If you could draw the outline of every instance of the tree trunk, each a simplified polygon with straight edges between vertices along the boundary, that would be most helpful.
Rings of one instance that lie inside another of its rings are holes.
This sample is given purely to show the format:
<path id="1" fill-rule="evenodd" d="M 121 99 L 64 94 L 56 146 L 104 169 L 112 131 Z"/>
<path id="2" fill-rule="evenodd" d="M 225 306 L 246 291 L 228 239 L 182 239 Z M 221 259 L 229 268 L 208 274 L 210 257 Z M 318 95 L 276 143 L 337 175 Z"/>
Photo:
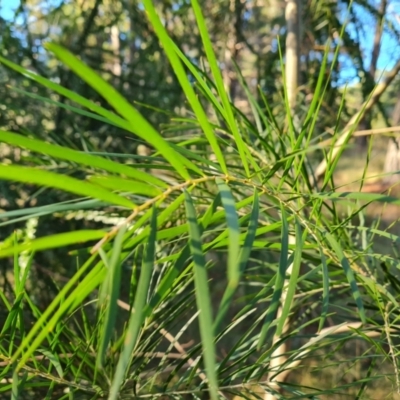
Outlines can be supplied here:
<path id="1" fill-rule="evenodd" d="M 291 109 L 293 112 L 296 105 L 296 99 L 298 87 L 300 48 L 299 40 L 300 30 L 299 22 L 300 4 L 300 0 L 286 0 L 285 16 L 287 29 L 286 44 L 286 62 L 285 66 L 286 78 L 286 83 L 288 102 Z"/>
<path id="2" fill-rule="evenodd" d="M 364 102 L 368 96 L 369 92 L 373 89 L 373 85 L 375 84 L 375 80 L 377 65 L 377 63 L 380 53 L 383 30 L 387 5 L 387 0 L 381 0 L 379 14 L 376 20 L 376 26 L 371 56 L 371 60 L 370 67 L 368 72 L 366 72 L 370 75 L 366 77 L 366 85 L 367 89 L 364 94 Z M 365 114 L 359 124 L 359 130 L 367 130 L 371 129 L 371 118 L 370 114 Z M 362 136 L 356 139 L 356 143 L 363 149 L 367 148 L 368 140 L 368 136 Z"/>
<path id="3" fill-rule="evenodd" d="M 286 0 L 285 17 L 287 30 L 286 43 L 286 51 L 285 76 L 287 95 L 292 118 L 296 121 L 296 102 L 298 87 L 300 52 L 300 18 L 302 7 L 301 0 Z M 267 380 L 268 384 L 273 386 L 279 381 L 284 381 L 288 372 L 283 371 L 277 375 L 277 372 L 287 360 L 287 341 L 285 341 L 272 352 L 270 360 L 270 370 Z M 273 339 L 274 344 L 278 342 L 290 329 L 288 319 L 283 327 L 283 330 L 280 336 L 275 335 Z M 281 305 L 285 302 L 287 294 L 287 282 L 286 280 L 282 291 L 281 300 Z M 264 400 L 277 400 L 275 394 L 266 392 L 264 396 Z M 296 242 L 296 235 L 289 235 L 289 244 L 295 244 Z M 292 272 L 293 264 L 287 267 L 287 275 L 290 276 Z M 276 318 L 279 319 L 282 314 L 282 305 L 278 310 Z M 298 241 L 302 238 L 297 238 Z"/>
<path id="4" fill-rule="evenodd" d="M 391 139 L 388 145 L 385 162 L 384 169 L 384 173 L 389 174 L 384 180 L 386 184 L 392 184 L 400 182 L 399 176 L 400 168 L 400 137 L 396 136 Z M 396 104 L 393 111 L 392 126 L 399 125 L 400 121 L 400 92 L 399 92 Z"/>

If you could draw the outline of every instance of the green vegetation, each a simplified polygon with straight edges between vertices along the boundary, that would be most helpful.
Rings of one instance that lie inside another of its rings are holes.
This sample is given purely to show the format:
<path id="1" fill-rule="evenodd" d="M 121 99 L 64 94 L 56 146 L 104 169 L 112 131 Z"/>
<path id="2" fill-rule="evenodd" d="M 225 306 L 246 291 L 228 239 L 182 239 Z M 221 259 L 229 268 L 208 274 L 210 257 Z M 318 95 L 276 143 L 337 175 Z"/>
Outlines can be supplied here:
<path id="1" fill-rule="evenodd" d="M 400 286 L 395 218 L 382 224 L 381 217 L 368 212 L 371 206 L 400 207 L 400 199 L 389 192 L 373 193 L 364 190 L 375 136 L 369 140 L 360 177 L 337 183 L 337 166 L 346 161 L 350 140 L 360 121 L 381 125 L 393 104 L 378 101 L 379 94 L 398 85 L 393 71 L 375 89 L 376 96 L 356 85 L 348 91 L 331 84 L 337 74 L 339 48 L 326 45 L 324 56 L 316 57 L 303 86 L 289 81 L 290 70 L 300 67 L 290 62 L 289 43 L 279 37 L 270 67 L 277 84 L 272 90 L 266 76 L 256 76 L 259 86 L 249 84 L 246 68 L 233 58 L 228 80 L 214 39 L 230 32 L 212 32 L 210 22 L 217 24 L 225 5 L 218 5 L 218 14 L 209 14 L 212 5 L 195 0 L 176 8 L 166 4 L 164 9 L 150 0 L 131 7 L 146 17 L 142 45 L 156 46 L 147 53 L 146 63 L 163 69 L 159 94 L 173 86 L 169 99 L 129 99 L 122 80 L 116 47 L 103 54 L 115 75 L 97 70 L 87 52 L 70 51 L 63 38 L 46 43 L 46 67 L 34 74 L 22 60 L 13 60 L 11 35 L 1 46 L 11 46 L 0 59 L 2 71 L 9 77 L 10 91 L 2 112 L 0 182 L 3 198 L 0 215 L 1 239 L 0 398 L 23 399 L 266 399 L 341 399 L 393 398 L 400 389 L 397 340 Z M 326 17 L 328 30 L 320 29 L 317 43 L 327 43 L 333 25 L 345 44 L 353 44 L 337 17 L 311 3 L 313 29 Z M 123 13 L 123 3 L 95 1 L 93 10 L 82 8 L 94 22 L 97 13 L 108 19 L 114 10 Z M 176 32 L 166 22 L 167 15 L 192 23 L 190 39 L 175 19 Z M 256 7 L 248 20 L 249 26 L 261 31 Z M 86 24 L 79 47 L 93 39 Z M 189 58 L 186 40 L 192 39 L 196 55 Z M 70 3 L 62 3 L 57 11 L 75 13 Z M 64 78 L 56 78 L 53 66 L 62 69 Z M 342 183 L 351 183 L 352 191 L 339 190 Z M 153 75 L 142 66 L 147 84 Z M 380 117 L 368 113 L 376 104 Z M 117 21 L 105 21 L 113 28 Z"/>

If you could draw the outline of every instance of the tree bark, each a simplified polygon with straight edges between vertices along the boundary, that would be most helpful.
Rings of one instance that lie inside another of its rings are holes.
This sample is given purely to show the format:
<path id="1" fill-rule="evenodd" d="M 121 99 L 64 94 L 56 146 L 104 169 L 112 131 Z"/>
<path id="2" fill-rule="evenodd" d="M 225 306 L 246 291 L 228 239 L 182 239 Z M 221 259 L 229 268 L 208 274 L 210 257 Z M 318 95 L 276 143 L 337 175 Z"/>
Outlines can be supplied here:
<path id="1" fill-rule="evenodd" d="M 296 117 L 295 113 L 299 74 L 300 50 L 300 24 L 301 0 L 286 0 L 285 18 L 287 30 L 286 43 L 286 54 L 285 73 L 286 91 L 292 118 Z M 268 376 L 268 384 L 273 385 L 279 380 L 284 380 L 287 374 L 277 374 L 280 368 L 287 360 L 287 342 L 284 342 L 275 349 L 271 355 L 270 362 L 270 370 Z M 281 336 L 274 335 L 273 342 L 276 343 L 287 333 L 290 327 L 288 319 L 285 323 Z M 287 286 L 288 282 L 286 281 L 283 288 L 281 298 L 281 304 L 284 304 L 287 294 Z M 276 400 L 276 396 L 272 393 L 265 392 L 264 400 Z M 296 235 L 289 235 L 289 243 L 294 244 L 296 243 Z M 287 275 L 290 276 L 293 268 L 293 263 L 287 267 Z M 282 315 L 282 305 L 278 310 L 276 318 L 279 319 Z M 297 238 L 298 241 L 302 238 Z"/>
<path id="2" fill-rule="evenodd" d="M 368 70 L 369 77 L 366 77 L 366 83 L 368 88 L 365 94 L 368 95 L 368 93 L 375 82 L 376 71 L 377 67 L 377 62 L 379 57 L 384 24 L 384 19 L 386 11 L 387 5 L 387 0 L 381 0 L 379 12 L 379 16 L 377 17 L 376 24 L 372 53 L 371 54 L 371 61 L 369 71 Z M 367 130 L 371 129 L 371 114 L 365 114 L 359 124 L 359 130 Z M 357 142 L 361 148 L 366 148 L 368 141 L 368 136 L 363 136 L 359 138 L 358 137 Z M 364 95 L 364 102 L 366 98 Z"/>
<path id="3" fill-rule="evenodd" d="M 296 98 L 298 86 L 299 64 L 299 51 L 300 47 L 299 42 L 299 36 L 300 32 L 299 27 L 299 22 L 300 0 L 286 0 L 285 18 L 287 27 L 286 46 L 286 63 L 285 67 L 286 81 L 286 85 L 289 107 L 293 110 L 296 104 Z"/>

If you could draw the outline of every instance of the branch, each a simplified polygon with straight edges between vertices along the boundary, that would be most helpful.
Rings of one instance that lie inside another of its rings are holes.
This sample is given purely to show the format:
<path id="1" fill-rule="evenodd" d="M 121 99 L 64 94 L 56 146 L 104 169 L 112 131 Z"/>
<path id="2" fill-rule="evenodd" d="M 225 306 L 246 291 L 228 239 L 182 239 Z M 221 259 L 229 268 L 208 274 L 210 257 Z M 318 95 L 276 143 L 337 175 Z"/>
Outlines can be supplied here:
<path id="1" fill-rule="evenodd" d="M 165 357 L 171 359 L 184 359 L 184 354 L 176 353 L 154 352 L 139 352 L 135 354 L 139 357 L 159 358 L 163 358 Z M 77 354 L 73 353 L 67 353 L 63 354 L 59 353 L 61 354 L 57 354 L 57 357 L 61 359 L 71 359 Z M 37 355 L 28 360 L 28 362 L 33 360 L 38 361 L 43 361 L 49 358 L 47 355 Z M 4 361 L 0 361 L 0 367 L 4 367 L 12 363 L 12 359 L 4 358 Z M 96 353 L 85 353 L 95 357 L 96 357 Z"/>
<path id="2" fill-rule="evenodd" d="M 350 323 L 346 324 L 343 324 L 336 327 L 328 327 L 323 329 L 319 332 L 304 345 L 302 346 L 303 350 L 299 349 L 295 356 L 296 359 L 289 363 L 285 368 L 286 369 L 280 372 L 278 370 L 276 374 L 270 378 L 273 379 L 275 384 L 279 380 L 280 382 L 284 382 L 288 374 L 296 367 L 302 362 L 302 357 L 306 355 L 312 348 L 311 343 L 316 340 L 317 337 L 327 335 L 334 335 L 348 332 L 352 331 L 355 335 L 358 333 L 353 331 L 362 328 L 362 323 Z M 363 332 L 363 335 L 369 337 L 375 337 L 381 335 L 381 332 L 377 330 L 373 331 L 369 331 Z M 396 330 L 388 328 L 390 332 L 394 332 Z M 329 333 L 327 332 L 332 331 Z"/>
<path id="3" fill-rule="evenodd" d="M 196 368 L 196 372 L 201 379 L 205 382 L 207 382 L 207 376 L 196 367 L 197 361 L 193 360 L 187 353 L 182 345 L 178 342 L 178 338 L 175 337 L 167 331 L 161 327 L 160 332 L 175 348 L 179 353 L 179 357 L 174 357 L 175 355 L 171 358 L 187 358 L 187 364 L 192 368 Z M 128 303 L 118 299 L 117 302 L 118 305 L 125 310 L 129 311 L 130 307 Z M 226 397 L 220 392 L 218 393 L 224 398 Z M 168 353 L 164 355 L 168 358 Z M 163 352 L 158 354 L 164 354 Z"/>
<path id="4" fill-rule="evenodd" d="M 338 154 L 342 145 L 350 138 L 359 121 L 363 116 L 367 112 L 377 103 L 380 97 L 385 91 L 396 76 L 400 70 L 400 59 L 395 66 L 387 75 L 384 81 L 380 84 L 376 85 L 371 96 L 365 101 L 360 111 L 353 116 L 348 123 L 339 137 L 335 144 L 335 148 L 333 148 L 330 157 L 331 162 Z M 318 166 L 315 171 L 315 177 L 318 182 L 324 174 L 327 168 L 327 161 L 325 158 Z"/>
<path id="5" fill-rule="evenodd" d="M 374 135 L 393 132 L 400 132 L 400 126 L 396 126 L 390 127 L 379 128 L 365 130 L 361 130 L 353 132 L 352 137 L 358 137 L 365 136 Z M 319 143 L 319 146 L 324 147 L 330 146 L 334 139 L 328 139 L 324 141 Z M 334 146 L 340 146 L 335 143 Z"/>
<path id="6" fill-rule="evenodd" d="M 376 74 L 377 62 L 380 54 L 382 37 L 385 18 L 385 13 L 387 6 L 387 0 L 381 0 L 381 3 L 379 13 L 376 24 L 376 29 L 374 39 L 373 52 L 372 50 L 370 68 L 369 72 L 372 79 L 374 79 Z"/>

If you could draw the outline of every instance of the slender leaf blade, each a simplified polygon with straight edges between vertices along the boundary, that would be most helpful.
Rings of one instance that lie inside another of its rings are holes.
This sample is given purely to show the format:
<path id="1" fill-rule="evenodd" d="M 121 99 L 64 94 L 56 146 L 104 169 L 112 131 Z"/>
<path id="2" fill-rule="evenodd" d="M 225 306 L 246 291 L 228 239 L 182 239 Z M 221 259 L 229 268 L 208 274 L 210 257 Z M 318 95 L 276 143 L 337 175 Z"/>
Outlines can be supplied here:
<path id="1" fill-rule="evenodd" d="M 140 113 L 137 109 L 130 104 L 121 94 L 89 67 L 70 52 L 64 48 L 54 43 L 47 43 L 46 48 L 56 55 L 57 58 L 70 68 L 73 72 L 87 83 L 103 97 L 124 119 L 130 123 L 132 131 L 141 138 L 150 144 L 161 153 L 184 179 L 191 179 L 186 169 L 188 167 L 202 175 L 201 171 L 191 162 L 178 153 L 173 150 L 165 140 L 154 128 Z"/>
<path id="2" fill-rule="evenodd" d="M 239 258 L 240 248 L 240 229 L 238 217 L 235 206 L 235 202 L 229 187 L 223 180 L 217 179 L 216 181 L 221 199 L 221 201 L 225 211 L 225 216 L 227 224 L 228 236 L 228 285 L 234 288 L 238 285 L 240 273 L 240 262 Z"/>
<path id="3" fill-rule="evenodd" d="M 213 332 L 211 328 L 213 326 L 212 315 L 211 297 L 209 291 L 205 257 L 202 248 L 200 230 L 192 198 L 186 190 L 185 193 L 185 206 L 189 229 L 190 245 L 194 266 L 194 273 L 195 289 L 197 306 L 199 310 L 199 319 L 200 331 L 204 354 L 203 355 L 210 392 L 210 398 L 213 400 L 218 400 L 218 383 L 216 371 L 216 356 Z"/>
<path id="4" fill-rule="evenodd" d="M 151 185 L 144 183 L 122 178 L 113 176 L 97 175 L 93 175 L 88 178 L 89 181 L 106 188 L 112 190 L 117 190 L 125 192 L 129 192 L 143 195 L 151 197 L 155 197 L 161 195 L 162 191 L 155 187 Z"/>
<path id="5" fill-rule="evenodd" d="M 92 155 L 81 152 L 65 147 L 52 144 L 39 140 L 25 137 L 19 134 L 13 133 L 8 131 L 0 130 L 0 141 L 8 144 L 28 149 L 42 154 L 88 166 L 110 172 L 116 173 L 161 187 L 167 187 L 167 185 L 161 180 L 151 175 L 134 168 L 110 160 L 105 158 Z"/>
<path id="6" fill-rule="evenodd" d="M 224 86 L 222 75 L 213 48 L 205 21 L 198 0 L 192 0 L 192 5 L 206 54 L 214 80 L 226 114 L 226 120 L 233 134 L 246 175 L 249 176 L 250 172 L 247 157 L 252 158 L 249 152 L 248 148 L 245 144 L 239 131 L 238 126 L 233 113 L 231 104 L 228 97 L 227 91 Z"/>
<path id="7" fill-rule="evenodd" d="M 146 305 L 150 287 L 150 283 L 155 260 L 155 253 L 157 226 L 157 216 L 155 207 L 154 206 L 151 221 L 151 228 L 144 257 L 133 308 L 129 321 L 122 352 L 119 358 L 116 370 L 109 394 L 109 400 L 116 400 L 119 396 L 119 391 L 125 377 L 139 335 L 140 329 L 146 317 Z"/>
<path id="8" fill-rule="evenodd" d="M 244 243 L 239 256 L 239 274 L 241 278 L 249 259 L 253 246 L 256 235 L 258 225 L 259 207 L 259 199 L 257 191 L 255 191 L 253 204 L 247 233 L 245 238 Z M 228 284 L 221 301 L 217 315 L 214 322 L 214 332 L 217 333 L 220 325 L 228 309 L 234 295 L 236 287 L 233 287 Z"/>
<path id="9" fill-rule="evenodd" d="M 321 261 L 322 265 L 322 269 L 323 279 L 322 277 L 323 285 L 322 305 L 321 316 L 318 331 L 321 331 L 323 327 L 328 314 L 329 304 L 329 273 L 325 255 L 322 250 L 323 249 L 320 249 Z"/>
<path id="10" fill-rule="evenodd" d="M 358 288 L 353 271 L 348 260 L 339 244 L 331 233 L 326 232 L 326 237 L 328 241 L 332 247 L 338 257 L 343 268 L 350 286 L 352 294 L 356 304 L 359 311 L 360 317 L 363 323 L 366 323 L 366 318 L 365 311 L 362 299 L 361 294 Z"/>
<path id="11" fill-rule="evenodd" d="M 108 203 L 122 206 L 131 209 L 135 207 L 135 204 L 125 198 L 96 185 L 73 178 L 66 175 L 61 175 L 48 171 L 20 166 L 4 165 L 0 165 L 0 179 L 15 181 L 49 187 L 76 194 L 82 196 L 86 196 L 105 201 Z"/>
<path id="12" fill-rule="evenodd" d="M 195 93 L 179 58 L 176 52 L 176 48 L 159 18 L 154 7 L 153 1 L 149 0 L 144 0 L 143 3 L 147 12 L 147 15 L 156 33 L 164 47 L 167 56 L 183 90 L 194 112 L 213 151 L 222 170 L 225 174 L 228 172 L 223 154 L 220 148 L 215 134 L 209 122 L 208 117 Z"/>
<path id="13" fill-rule="evenodd" d="M 267 311 L 264 323 L 261 331 L 259 340 L 257 348 L 260 349 L 264 342 L 267 336 L 269 328 L 272 322 L 276 316 L 280 303 L 283 286 L 284 286 L 286 271 L 289 265 L 288 254 L 289 256 L 289 236 L 288 223 L 287 219 L 286 212 L 282 206 L 281 211 L 282 216 L 282 220 L 281 243 L 282 243 L 281 250 L 279 265 L 275 280 L 274 290 L 271 302 Z"/>
<path id="14" fill-rule="evenodd" d="M 286 321 L 289 315 L 297 285 L 298 276 L 299 276 L 302 257 L 302 252 L 305 240 L 307 233 L 306 231 L 302 232 L 302 229 L 299 221 L 296 218 L 296 230 L 295 235 L 296 241 L 294 253 L 294 258 L 287 290 L 282 308 L 282 312 L 278 323 L 276 332 L 276 336 L 281 336 Z"/>
<path id="15" fill-rule="evenodd" d="M 73 231 L 65 233 L 56 234 L 35 239 L 28 242 L 22 243 L 15 246 L 0 246 L 0 257 L 7 257 L 23 251 L 39 251 L 54 248 L 63 247 L 74 244 L 83 243 L 94 240 L 99 240 L 105 236 L 106 232 L 102 230 L 82 230 L 78 231 Z"/>
<path id="16" fill-rule="evenodd" d="M 121 254 L 123 243 L 124 235 L 126 231 L 126 224 L 119 231 L 113 243 L 107 276 L 103 284 L 106 289 L 105 291 L 106 297 L 101 305 L 106 307 L 102 329 L 100 329 L 100 341 L 96 361 L 97 368 L 103 367 L 107 349 L 112 337 L 112 333 L 115 327 L 118 308 L 118 301 L 120 292 L 121 278 Z"/>

